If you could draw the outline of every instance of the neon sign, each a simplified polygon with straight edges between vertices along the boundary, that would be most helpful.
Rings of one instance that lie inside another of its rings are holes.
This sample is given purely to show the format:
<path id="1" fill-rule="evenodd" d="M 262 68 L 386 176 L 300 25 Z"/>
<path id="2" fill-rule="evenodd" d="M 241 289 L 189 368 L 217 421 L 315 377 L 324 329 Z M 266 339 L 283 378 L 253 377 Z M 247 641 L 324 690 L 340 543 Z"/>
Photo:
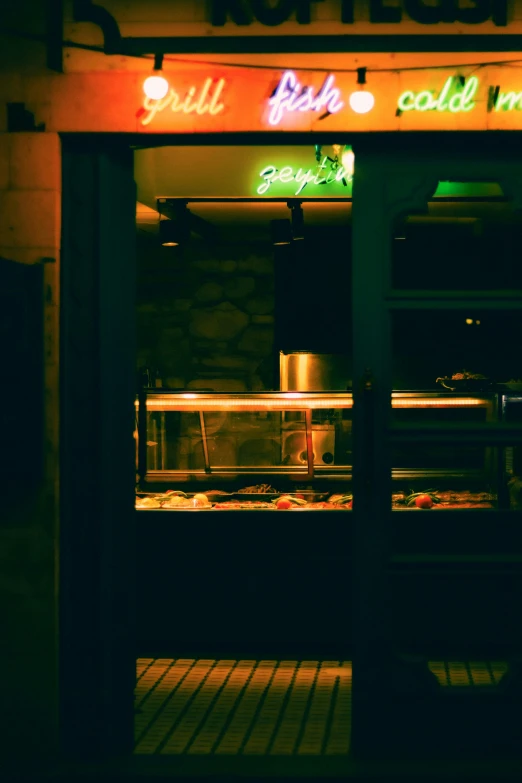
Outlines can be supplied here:
<path id="1" fill-rule="evenodd" d="M 340 90 L 334 87 L 335 77 L 332 73 L 327 78 L 315 96 L 312 86 L 302 86 L 297 79 L 293 71 L 286 71 L 283 76 L 269 102 L 272 109 L 269 116 L 269 123 L 274 126 L 279 124 L 285 113 L 312 111 L 318 112 L 322 110 L 327 114 L 335 114 L 345 105 L 340 99 Z"/>
<path id="2" fill-rule="evenodd" d="M 213 116 L 220 114 L 224 109 L 225 103 L 219 102 L 226 84 L 225 79 L 219 79 L 213 88 L 214 80 L 208 77 L 200 89 L 194 85 L 189 88 L 183 98 L 171 87 L 166 96 L 160 99 L 145 97 L 141 113 L 146 113 L 140 123 L 145 126 L 151 123 L 155 116 L 169 108 L 176 113 L 203 115 L 207 114 Z"/>
<path id="3" fill-rule="evenodd" d="M 500 93 L 495 103 L 495 111 L 503 110 L 504 111 L 510 111 L 515 109 L 520 110 L 522 109 L 522 92 L 517 93 L 512 91 L 507 93 Z"/>
<path id="4" fill-rule="evenodd" d="M 403 112 L 415 110 L 420 112 L 431 111 L 468 112 L 475 107 L 474 97 L 478 88 L 479 82 L 477 77 L 473 76 L 464 82 L 463 88 L 458 89 L 459 80 L 453 77 L 448 78 L 438 96 L 432 91 L 427 90 L 416 93 L 409 91 L 403 92 L 398 101 L 398 109 Z"/>
<path id="5" fill-rule="evenodd" d="M 353 172 L 325 156 L 315 168 L 315 172 L 311 167 L 307 170 L 300 168 L 296 170 L 290 166 L 286 166 L 278 170 L 274 165 L 270 165 L 261 170 L 258 175 L 264 180 L 256 190 L 259 195 L 265 195 L 272 184 L 278 181 L 282 183 L 294 183 L 298 186 L 295 195 L 299 195 L 308 184 L 327 185 L 336 182 L 347 184 L 353 177 Z"/>

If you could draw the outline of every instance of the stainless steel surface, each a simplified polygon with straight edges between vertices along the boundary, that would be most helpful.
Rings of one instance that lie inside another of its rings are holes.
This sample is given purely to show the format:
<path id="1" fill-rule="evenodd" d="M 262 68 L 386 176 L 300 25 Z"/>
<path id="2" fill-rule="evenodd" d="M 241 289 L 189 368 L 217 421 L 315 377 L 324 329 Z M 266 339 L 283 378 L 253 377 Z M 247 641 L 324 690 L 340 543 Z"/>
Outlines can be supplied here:
<path id="1" fill-rule="evenodd" d="M 349 360 L 347 356 L 334 354 L 321 354 L 301 352 L 284 353 L 280 352 L 280 383 L 281 391 L 345 391 L 351 383 Z"/>
<path id="2" fill-rule="evenodd" d="M 152 450 L 151 457 L 153 465 L 153 469 L 157 470 L 159 468 L 158 461 L 158 431 L 157 422 L 155 417 L 152 422 L 152 442 L 148 443 Z"/>
<path id="3" fill-rule="evenodd" d="M 308 409 L 305 413 L 306 441 L 307 474 L 307 478 L 312 479 L 314 474 L 314 456 L 312 437 L 312 411 Z"/>
<path id="4" fill-rule="evenodd" d="M 205 472 L 210 473 L 210 463 L 208 447 L 204 415 L 202 411 L 199 411 L 199 416 L 201 432 L 204 457 L 205 467 Z"/>
<path id="5" fill-rule="evenodd" d="M 198 412 L 199 410 L 225 413 L 238 410 L 251 411 L 273 410 L 278 411 L 311 409 L 315 410 L 336 408 L 343 409 L 353 407 L 353 398 L 351 392 L 343 392 L 335 391 L 327 393 L 321 392 L 293 392 L 225 393 L 215 392 L 209 393 L 167 392 L 154 389 L 146 391 L 146 407 L 148 411 L 156 410 L 167 411 L 173 410 Z M 210 427 L 207 419 L 207 430 L 210 434 Z"/>
<path id="6" fill-rule="evenodd" d="M 311 443 L 308 447 L 305 429 L 283 431 L 282 451 L 283 455 L 283 460 L 286 465 L 295 465 L 302 466 L 307 465 L 307 452 L 311 451 L 311 458 L 315 471 L 320 466 L 326 466 L 333 465 L 335 450 L 335 428 L 330 425 L 313 426 L 311 432 Z"/>
<path id="7" fill-rule="evenodd" d="M 167 465 L 166 430 L 165 412 L 161 412 L 160 417 L 161 441 L 161 470 L 165 469 Z"/>
<path id="8" fill-rule="evenodd" d="M 230 479 L 239 476 L 295 476 L 304 481 L 307 476 L 307 465 L 301 463 L 297 465 L 293 465 L 269 467 L 263 466 L 235 467 L 223 467 L 211 468 L 212 477 L 217 479 L 221 477 Z M 161 471 L 148 471 L 146 479 L 147 483 L 163 482 L 162 483 L 174 481 L 178 482 L 189 481 L 196 477 L 208 478 L 208 474 L 202 469 L 177 469 Z M 351 466 L 330 466 L 314 465 L 314 474 L 322 478 L 344 480 L 351 477 Z"/>

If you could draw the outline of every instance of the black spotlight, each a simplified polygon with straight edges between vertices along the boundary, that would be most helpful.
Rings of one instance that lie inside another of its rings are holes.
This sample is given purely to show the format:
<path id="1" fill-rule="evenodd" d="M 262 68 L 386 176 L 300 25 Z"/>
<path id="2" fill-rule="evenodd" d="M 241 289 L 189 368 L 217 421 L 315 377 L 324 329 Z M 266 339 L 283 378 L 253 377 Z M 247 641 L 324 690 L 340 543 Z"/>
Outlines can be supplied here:
<path id="1" fill-rule="evenodd" d="M 179 228 L 174 221 L 168 219 L 160 220 L 159 226 L 160 240 L 161 246 L 176 246 L 180 244 Z"/>
<path id="2" fill-rule="evenodd" d="M 300 201 L 290 201 L 286 204 L 291 211 L 292 236 L 294 240 L 304 240 L 304 213 Z"/>
<path id="3" fill-rule="evenodd" d="M 165 214 L 160 212 L 160 218 L 159 227 L 160 241 L 162 246 L 177 246 L 186 243 L 190 237 L 190 226 L 191 214 L 186 205 L 187 204 L 183 202 L 174 205 L 173 209 L 168 214 L 172 213 L 172 218 L 166 218 Z"/>
<path id="4" fill-rule="evenodd" d="M 292 239 L 292 233 L 290 220 L 286 219 L 272 220 L 271 223 L 272 243 L 277 246 L 290 244 Z"/>

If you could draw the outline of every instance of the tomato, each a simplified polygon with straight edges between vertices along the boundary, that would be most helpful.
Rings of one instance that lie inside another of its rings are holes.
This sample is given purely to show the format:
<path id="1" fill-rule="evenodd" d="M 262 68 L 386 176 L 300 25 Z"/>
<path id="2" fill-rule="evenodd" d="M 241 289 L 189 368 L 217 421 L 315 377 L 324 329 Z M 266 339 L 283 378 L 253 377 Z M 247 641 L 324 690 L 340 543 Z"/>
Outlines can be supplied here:
<path id="1" fill-rule="evenodd" d="M 304 495 L 300 494 L 296 494 L 296 495 L 293 496 L 300 499 L 305 499 Z"/>
<path id="2" fill-rule="evenodd" d="M 291 508 L 294 505 L 290 500 L 283 498 L 277 500 L 276 505 L 277 509 L 287 509 Z"/>
<path id="3" fill-rule="evenodd" d="M 427 493 L 423 495 L 419 495 L 415 500 L 415 504 L 418 508 L 425 509 L 429 509 L 433 507 L 433 501 Z"/>
<path id="4" fill-rule="evenodd" d="M 349 509 L 352 509 L 353 507 L 353 500 L 350 501 L 346 504 Z"/>

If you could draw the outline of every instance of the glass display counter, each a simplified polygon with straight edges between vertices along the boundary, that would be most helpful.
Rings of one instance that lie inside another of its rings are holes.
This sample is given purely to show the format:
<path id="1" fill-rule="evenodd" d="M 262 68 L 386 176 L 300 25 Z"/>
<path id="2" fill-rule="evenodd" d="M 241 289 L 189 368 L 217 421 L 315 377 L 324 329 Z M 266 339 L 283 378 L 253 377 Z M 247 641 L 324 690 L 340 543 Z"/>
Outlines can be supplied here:
<path id="1" fill-rule="evenodd" d="M 346 613 L 351 600 L 354 542 L 351 507 L 353 398 L 349 392 L 230 394 L 179 392 L 145 388 L 136 402 L 137 425 L 138 511 L 139 636 L 143 649 L 162 652 L 175 648 L 191 656 L 195 649 L 226 657 L 240 650 L 242 655 L 321 655 L 334 659 L 351 645 L 351 625 Z M 518 566 L 507 568 L 503 558 L 522 551 L 520 515 L 508 510 L 514 508 L 512 490 L 520 461 L 517 448 L 487 448 L 456 443 L 441 447 L 419 441 L 392 450 L 389 530 L 391 534 L 388 569 L 395 600 L 394 630 L 398 645 L 413 650 L 484 644 L 484 639 L 493 640 L 500 650 L 514 643 L 518 627 L 506 598 L 520 588 Z M 420 427 L 437 422 L 445 425 L 514 420 L 522 414 L 522 398 L 493 392 L 477 393 L 394 391 L 390 419 Z M 422 493 L 436 498 L 428 512 L 414 502 Z"/>
<path id="2" fill-rule="evenodd" d="M 161 389 L 143 389 L 136 403 L 138 441 L 137 451 L 138 509 L 179 510 L 351 510 L 352 422 L 353 398 L 351 392 L 273 392 L 236 394 L 173 392 Z M 420 439 L 406 448 L 395 447 L 391 454 L 393 489 L 390 507 L 397 510 L 427 508 L 508 508 L 514 503 L 508 482 L 517 479 L 517 449 L 483 447 L 454 444 L 448 446 L 424 445 Z M 508 420 L 522 411 L 521 394 L 396 391 L 392 396 L 391 421 L 396 423 L 449 425 Z M 429 496 L 419 505 L 419 495 Z"/>

